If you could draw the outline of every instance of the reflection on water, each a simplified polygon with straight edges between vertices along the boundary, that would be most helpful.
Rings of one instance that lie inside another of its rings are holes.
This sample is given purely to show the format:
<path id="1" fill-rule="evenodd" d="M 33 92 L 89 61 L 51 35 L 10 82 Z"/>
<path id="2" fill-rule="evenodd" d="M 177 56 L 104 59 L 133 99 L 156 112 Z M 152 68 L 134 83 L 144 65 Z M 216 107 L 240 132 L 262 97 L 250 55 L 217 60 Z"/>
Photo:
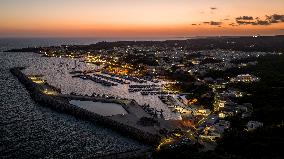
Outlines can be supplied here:
<path id="1" fill-rule="evenodd" d="M 80 107 L 90 111 L 105 116 L 110 116 L 120 114 L 127 114 L 126 110 L 120 105 L 119 104 L 111 103 L 104 103 L 100 102 L 86 101 L 75 100 L 71 100 L 69 103 Z"/>

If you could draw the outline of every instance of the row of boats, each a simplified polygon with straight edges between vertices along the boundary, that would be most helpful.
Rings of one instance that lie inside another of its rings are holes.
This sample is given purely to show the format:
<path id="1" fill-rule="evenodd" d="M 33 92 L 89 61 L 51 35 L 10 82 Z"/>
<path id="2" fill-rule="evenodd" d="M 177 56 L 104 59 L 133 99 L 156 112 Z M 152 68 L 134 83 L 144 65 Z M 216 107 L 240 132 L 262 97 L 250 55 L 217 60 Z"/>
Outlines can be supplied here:
<path id="1" fill-rule="evenodd" d="M 103 78 L 109 81 L 110 81 L 122 84 L 129 84 L 130 82 L 125 80 L 119 79 L 113 77 L 105 76 L 107 75 L 98 74 L 94 74 L 94 76 L 101 78 Z"/>
<path id="2" fill-rule="evenodd" d="M 143 92 L 139 92 L 143 95 L 166 95 L 173 94 L 177 94 L 177 92 L 172 92 L 158 91 L 141 91 Z"/>
<path id="3" fill-rule="evenodd" d="M 121 76 L 124 78 L 117 77 L 117 75 L 108 76 L 103 74 L 96 74 L 98 73 L 93 74 L 93 76 L 85 74 L 80 74 L 84 72 L 78 71 L 72 71 L 74 72 L 70 72 L 70 74 L 76 74 L 71 77 L 76 78 L 80 78 L 86 80 L 91 80 L 97 83 L 99 83 L 105 86 L 116 86 L 119 84 L 130 84 L 130 81 L 133 81 L 133 79 L 140 80 L 143 80 L 136 77 L 125 76 Z M 129 92 L 150 91 L 158 91 L 160 90 L 160 86 L 156 84 L 151 84 L 153 85 L 129 85 Z M 79 75 L 75 75 L 78 73 L 80 73 Z M 143 83 L 146 82 L 148 81 L 143 81 Z M 142 81 L 140 81 L 141 84 Z M 129 79 L 130 78 L 132 79 Z"/>
<path id="4" fill-rule="evenodd" d="M 111 82 L 103 79 L 99 77 L 87 75 L 73 75 L 72 78 L 80 78 L 84 80 L 91 80 L 97 83 L 99 83 L 103 85 L 104 86 L 108 86 L 108 87 L 112 86 L 116 86 L 119 84 Z"/>
<path id="5" fill-rule="evenodd" d="M 130 92 L 156 92 L 161 91 L 161 87 L 158 85 L 153 84 L 151 85 L 129 85 L 129 87 L 128 91 Z M 145 93 L 146 96 L 147 93 Z"/>
<path id="6" fill-rule="evenodd" d="M 150 85 L 129 85 L 129 88 L 151 88 L 160 87 L 160 85 L 152 84 Z"/>
<path id="7" fill-rule="evenodd" d="M 147 80 L 136 77 L 124 75 L 118 75 L 114 74 L 104 71 L 102 73 L 109 75 L 112 77 L 116 77 L 126 80 L 138 83 L 147 83 Z"/>
<path id="8" fill-rule="evenodd" d="M 159 91 L 162 89 L 158 88 L 136 88 L 132 89 L 134 88 L 129 88 L 128 90 L 130 93 L 135 92 L 146 92 Z"/>

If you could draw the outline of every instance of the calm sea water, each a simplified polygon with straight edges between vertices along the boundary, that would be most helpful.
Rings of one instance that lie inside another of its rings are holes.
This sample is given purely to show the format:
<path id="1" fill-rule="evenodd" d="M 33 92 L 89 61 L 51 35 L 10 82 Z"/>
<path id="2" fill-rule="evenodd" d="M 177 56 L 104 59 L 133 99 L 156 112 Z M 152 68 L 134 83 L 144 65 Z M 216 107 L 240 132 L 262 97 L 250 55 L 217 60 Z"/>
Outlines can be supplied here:
<path id="1" fill-rule="evenodd" d="M 68 44 L 88 44 L 97 42 L 103 40 L 114 40 L 112 39 L 27 39 L 0 39 L 0 144 L 0 158 L 82 158 L 131 150 L 144 148 L 146 146 L 131 139 L 124 137 L 117 133 L 108 129 L 102 127 L 85 121 L 79 120 L 72 116 L 61 114 L 35 103 L 30 97 L 27 91 L 13 75 L 9 71 L 10 68 L 17 66 L 24 66 L 31 65 L 36 58 L 35 54 L 29 53 L 6 53 L 1 51 L 13 48 L 20 48 L 30 46 L 44 46 Z"/>
<path id="2" fill-rule="evenodd" d="M 84 44 L 82 45 L 93 44 L 102 41 L 110 41 L 108 42 L 117 41 L 123 41 L 128 40 L 133 41 L 145 41 L 143 40 L 150 41 L 160 41 L 178 39 L 183 39 L 181 38 L 0 38 L 0 51 L 6 50 L 8 48 L 17 48 L 30 47 L 49 46 L 55 46 L 69 44 Z"/>

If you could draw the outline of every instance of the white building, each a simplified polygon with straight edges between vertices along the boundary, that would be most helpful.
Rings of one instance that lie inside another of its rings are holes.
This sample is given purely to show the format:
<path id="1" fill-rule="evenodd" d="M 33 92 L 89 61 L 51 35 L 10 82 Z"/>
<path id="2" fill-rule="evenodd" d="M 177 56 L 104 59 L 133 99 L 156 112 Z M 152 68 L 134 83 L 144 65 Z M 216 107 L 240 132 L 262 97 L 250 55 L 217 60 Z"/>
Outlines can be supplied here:
<path id="1" fill-rule="evenodd" d="M 229 80 L 232 82 L 246 82 L 244 83 L 258 82 L 260 79 L 258 77 L 248 74 L 244 74 L 240 75 L 236 76 L 238 77 L 234 77 Z"/>

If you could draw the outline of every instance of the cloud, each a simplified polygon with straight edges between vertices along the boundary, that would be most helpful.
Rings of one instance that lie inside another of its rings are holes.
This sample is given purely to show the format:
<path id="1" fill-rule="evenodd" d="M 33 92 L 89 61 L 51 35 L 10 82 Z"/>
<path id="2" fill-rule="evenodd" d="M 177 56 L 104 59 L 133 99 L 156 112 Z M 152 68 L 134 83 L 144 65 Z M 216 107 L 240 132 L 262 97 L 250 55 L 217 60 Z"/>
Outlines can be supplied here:
<path id="1" fill-rule="evenodd" d="M 234 27 L 237 26 L 239 26 L 235 23 L 230 23 L 229 25 Z"/>
<path id="2" fill-rule="evenodd" d="M 244 21 L 236 20 L 237 24 L 242 25 L 271 25 L 271 23 L 270 22 L 266 20 L 262 20 L 250 21 Z"/>
<path id="3" fill-rule="evenodd" d="M 277 23 L 284 23 L 284 15 L 276 14 L 271 14 L 273 15 L 268 15 L 261 17 L 263 18 L 258 17 L 248 16 L 248 15 L 236 17 L 235 20 L 235 22 L 230 22 L 230 21 L 229 17 L 219 21 L 208 21 L 202 22 L 198 24 L 190 24 L 193 25 L 210 25 L 219 27 L 221 26 L 225 26 L 222 24 L 230 25 L 228 26 L 236 27 L 242 25 L 252 25 L 257 26 L 255 25 L 266 26 L 271 25 Z M 213 8 L 215 7 L 211 7 L 211 9 Z"/>
<path id="4" fill-rule="evenodd" d="M 284 22 L 284 15 L 273 14 L 273 15 L 268 16 L 267 14 L 265 19 L 262 19 L 258 17 L 255 18 L 251 16 L 243 16 L 235 18 L 237 24 L 242 25 L 261 25 L 265 26 L 266 25 L 270 25 L 274 23 L 280 23 Z"/>
<path id="5" fill-rule="evenodd" d="M 203 22 L 203 24 L 214 25 L 214 26 L 218 26 L 222 25 L 222 22 L 211 21 L 209 22 Z"/>
<path id="6" fill-rule="evenodd" d="M 252 23 L 252 25 L 269 25 L 272 24 L 268 21 L 264 20 L 257 20 L 257 21 Z"/>
<path id="7" fill-rule="evenodd" d="M 255 22 L 248 21 L 236 20 L 236 23 L 240 25 L 246 25 L 253 24 Z"/>
<path id="8" fill-rule="evenodd" d="M 242 17 L 237 17 L 236 20 L 246 20 L 244 21 L 249 20 L 253 20 L 255 19 L 251 16 L 240 16 Z"/>
<path id="9" fill-rule="evenodd" d="M 210 7 L 210 14 L 214 14 L 214 12 L 219 8 L 214 7 Z"/>
<path id="10" fill-rule="evenodd" d="M 266 20 L 270 22 L 271 23 L 277 23 L 284 22 L 284 15 L 272 14 L 274 15 L 266 16 Z"/>
<path id="11" fill-rule="evenodd" d="M 253 20 L 255 19 L 251 16 L 241 16 L 236 18 L 235 19 L 237 23 L 237 24 L 241 25 L 245 25 L 252 24 L 255 22 Z"/>
<path id="12" fill-rule="evenodd" d="M 212 21 L 211 20 L 210 25 L 222 25 L 222 22 L 218 22 Z"/>

